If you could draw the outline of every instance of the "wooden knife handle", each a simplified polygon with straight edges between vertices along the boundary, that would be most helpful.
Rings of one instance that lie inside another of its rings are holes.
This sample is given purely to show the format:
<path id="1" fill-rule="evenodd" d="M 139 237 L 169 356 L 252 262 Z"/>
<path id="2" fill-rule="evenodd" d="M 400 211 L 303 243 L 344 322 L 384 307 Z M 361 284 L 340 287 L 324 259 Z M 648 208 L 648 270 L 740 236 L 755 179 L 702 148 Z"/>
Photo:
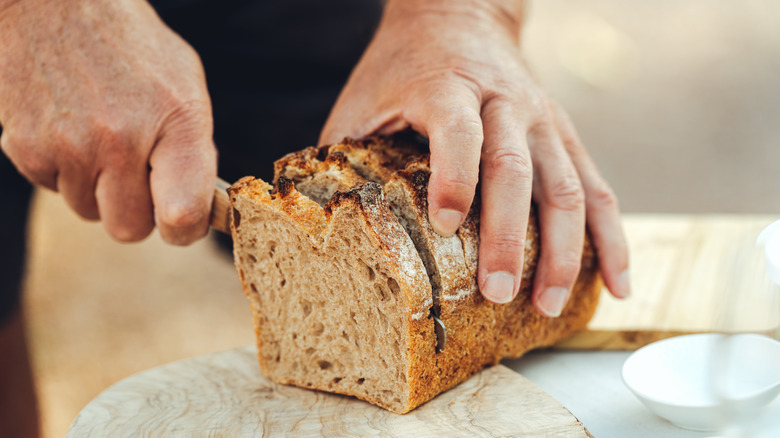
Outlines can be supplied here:
<path id="1" fill-rule="evenodd" d="M 227 190 L 231 185 L 220 178 L 217 178 L 214 195 L 210 219 L 210 226 L 219 231 L 230 234 L 229 217 L 229 212 L 230 204 Z"/>

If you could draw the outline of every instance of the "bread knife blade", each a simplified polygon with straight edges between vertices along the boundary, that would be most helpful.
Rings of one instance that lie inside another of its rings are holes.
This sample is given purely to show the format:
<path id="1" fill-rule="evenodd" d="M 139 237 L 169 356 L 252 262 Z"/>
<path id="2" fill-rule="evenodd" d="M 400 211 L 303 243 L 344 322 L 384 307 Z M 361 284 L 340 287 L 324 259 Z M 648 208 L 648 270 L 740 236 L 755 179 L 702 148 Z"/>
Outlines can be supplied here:
<path id="1" fill-rule="evenodd" d="M 217 178 L 210 217 L 210 226 L 215 229 L 224 233 L 230 234 L 229 217 L 229 212 L 230 204 L 227 189 L 232 185 L 220 178 Z"/>

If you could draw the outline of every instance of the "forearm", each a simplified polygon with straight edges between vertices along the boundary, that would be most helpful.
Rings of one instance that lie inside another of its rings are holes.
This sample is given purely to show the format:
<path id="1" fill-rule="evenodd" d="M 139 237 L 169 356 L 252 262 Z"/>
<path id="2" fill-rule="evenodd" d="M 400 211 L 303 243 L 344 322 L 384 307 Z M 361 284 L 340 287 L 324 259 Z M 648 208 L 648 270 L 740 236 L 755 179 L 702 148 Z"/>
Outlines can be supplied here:
<path id="1" fill-rule="evenodd" d="M 513 38 L 518 39 L 524 22 L 525 6 L 525 0 L 388 0 L 385 10 L 385 21 L 406 20 L 426 16 L 450 19 L 461 19 L 471 22 L 480 22 L 492 26 L 498 25 L 500 29 L 504 29 Z"/>

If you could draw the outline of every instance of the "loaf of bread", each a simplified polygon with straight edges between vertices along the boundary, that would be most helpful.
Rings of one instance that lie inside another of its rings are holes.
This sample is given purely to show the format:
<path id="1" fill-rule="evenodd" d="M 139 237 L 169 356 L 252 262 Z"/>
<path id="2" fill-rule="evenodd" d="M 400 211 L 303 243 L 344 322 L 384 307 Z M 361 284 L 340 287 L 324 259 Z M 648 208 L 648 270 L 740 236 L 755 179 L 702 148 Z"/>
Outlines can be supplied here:
<path id="1" fill-rule="evenodd" d="M 397 413 L 406 413 L 504 357 L 517 357 L 531 349 L 548 345 L 584 327 L 594 312 L 601 287 L 596 256 L 586 238 L 581 270 L 569 303 L 559 318 L 542 317 L 531 305 L 531 287 L 539 250 L 537 222 L 533 211 L 528 224 L 525 264 L 520 293 L 510 304 L 498 305 L 484 300 L 477 287 L 479 200 L 475 201 L 469 216 L 454 237 L 441 237 L 433 231 L 427 219 L 428 156 L 407 140 L 378 137 L 359 141 L 346 139 L 340 144 L 306 149 L 276 161 L 274 185 L 247 176 L 229 188 L 235 261 L 245 293 L 251 304 L 262 373 L 277 382 L 354 396 Z"/>

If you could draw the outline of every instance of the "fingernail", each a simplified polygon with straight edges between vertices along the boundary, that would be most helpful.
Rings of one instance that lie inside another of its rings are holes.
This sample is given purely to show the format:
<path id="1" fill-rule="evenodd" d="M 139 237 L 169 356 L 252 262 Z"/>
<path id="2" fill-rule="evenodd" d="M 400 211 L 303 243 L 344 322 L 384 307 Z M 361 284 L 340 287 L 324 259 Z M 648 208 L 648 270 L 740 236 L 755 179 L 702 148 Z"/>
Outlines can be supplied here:
<path id="1" fill-rule="evenodd" d="M 453 235 L 457 230 L 463 219 L 463 214 L 459 211 L 443 208 L 437 211 L 435 215 L 431 218 L 431 224 L 435 231 L 439 234 L 446 237 Z"/>
<path id="2" fill-rule="evenodd" d="M 631 295 L 630 277 L 629 270 L 627 269 L 618 275 L 616 282 L 616 290 L 614 291 L 614 295 L 619 298 L 626 298 Z"/>
<path id="3" fill-rule="evenodd" d="M 557 317 L 561 315 L 566 299 L 568 292 L 566 288 L 558 287 L 550 287 L 542 292 L 538 299 L 537 305 L 544 314 L 550 317 Z"/>
<path id="4" fill-rule="evenodd" d="M 500 271 L 488 274 L 485 280 L 481 291 L 483 296 L 490 301 L 499 304 L 509 303 L 513 299 L 515 283 L 515 276 L 507 272 Z"/>

